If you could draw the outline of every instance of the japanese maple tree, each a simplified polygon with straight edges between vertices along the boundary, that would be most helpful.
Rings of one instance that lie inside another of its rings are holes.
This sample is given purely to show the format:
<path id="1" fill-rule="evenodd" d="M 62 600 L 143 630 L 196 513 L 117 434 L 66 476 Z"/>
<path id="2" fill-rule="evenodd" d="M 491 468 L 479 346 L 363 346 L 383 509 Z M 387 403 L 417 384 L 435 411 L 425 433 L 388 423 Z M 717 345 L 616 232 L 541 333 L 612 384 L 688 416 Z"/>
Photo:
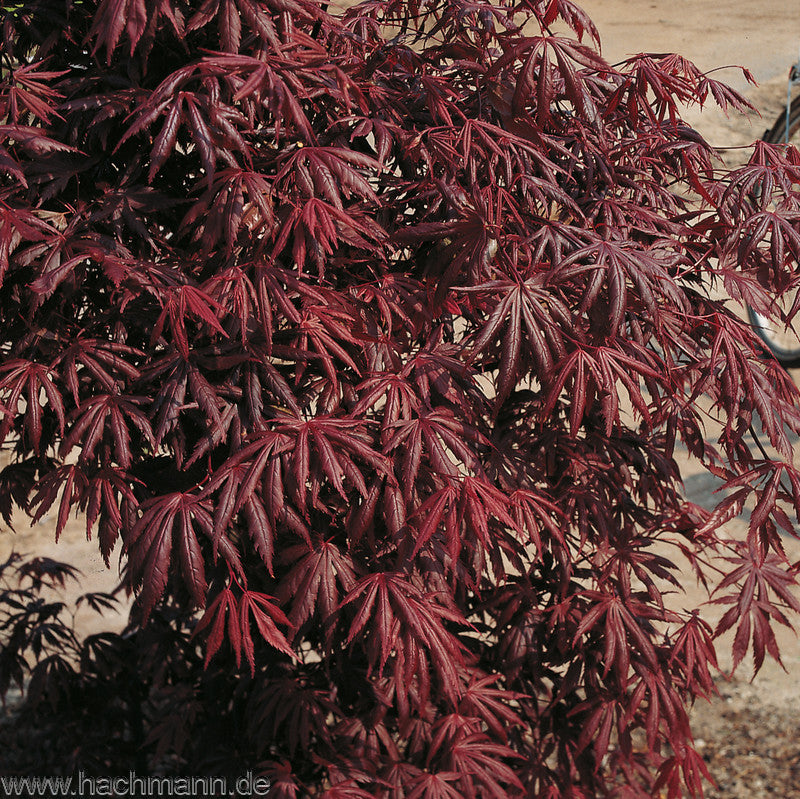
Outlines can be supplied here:
<path id="1" fill-rule="evenodd" d="M 137 596 L 127 633 L 73 642 L 27 588 L 3 593 L 1 689 L 33 670 L 24 741 L 53 729 L 41 753 L 57 767 L 200 773 L 254 769 L 272 779 L 272 796 L 424 798 L 641 796 L 700 792 L 705 766 L 693 747 L 687 707 L 714 691 L 715 635 L 734 628 L 733 660 L 779 658 L 772 627 L 790 623 L 797 573 L 780 544 L 800 512 L 800 473 L 792 461 L 791 435 L 800 432 L 797 390 L 722 295 L 770 313 L 774 296 L 797 289 L 800 156 L 759 142 L 745 167 L 727 171 L 701 136 L 681 121 L 680 104 L 746 105 L 742 98 L 677 55 L 637 55 L 614 67 L 604 61 L 593 22 L 569 0 L 366 0 L 344 10 L 310 0 L 32 0 L 3 6 L 0 101 L 0 439 L 11 458 L 0 474 L 0 510 L 8 523 L 16 507 L 38 520 L 51 512 L 58 536 L 78 508 L 107 561 L 121 557 L 123 584 Z M 713 513 L 685 500 L 674 456 L 677 447 L 725 482 L 726 492 Z M 681 588 L 688 562 L 726 610 L 715 631 L 694 608 L 663 598 Z M 722 525 L 746 506 L 752 508 L 747 540 L 732 540 Z M 101 611 L 112 598 L 90 595 Z"/>

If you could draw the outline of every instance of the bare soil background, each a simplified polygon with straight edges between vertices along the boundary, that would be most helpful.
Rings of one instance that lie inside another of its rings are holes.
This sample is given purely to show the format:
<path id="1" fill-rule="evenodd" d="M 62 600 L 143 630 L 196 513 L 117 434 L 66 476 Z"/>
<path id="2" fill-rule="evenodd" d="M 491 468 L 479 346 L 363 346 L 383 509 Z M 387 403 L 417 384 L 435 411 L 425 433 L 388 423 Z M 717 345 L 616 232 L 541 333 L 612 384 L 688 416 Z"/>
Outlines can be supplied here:
<path id="1" fill-rule="evenodd" d="M 800 49 L 800 6 L 796 0 L 773 0 L 758 2 L 739 0 L 672 0 L 668 3 L 651 0 L 585 0 L 581 3 L 599 28 L 603 54 L 612 64 L 635 52 L 679 52 L 705 70 L 736 64 L 749 68 L 760 85 L 750 87 L 738 70 L 728 69 L 716 74 L 746 95 L 761 114 L 727 116 L 715 110 L 688 109 L 684 116 L 731 163 L 747 158 L 746 147 L 770 128 L 786 100 L 786 76 Z M 800 641 L 791 631 L 778 634 L 786 671 L 769 659 L 755 681 L 749 682 L 753 666 L 745 661 L 732 678 L 718 680 L 719 696 L 709 703 L 700 701 L 692 713 L 698 748 L 704 755 L 717 785 L 706 792 L 711 799 L 757 799 L 769 796 L 800 799 Z M 117 583 L 118 563 L 115 555 L 110 568 L 105 567 L 95 542 L 87 542 L 82 518 L 71 519 L 58 544 L 54 540 L 54 513 L 32 526 L 19 515 L 14 534 L 0 522 L 0 562 L 13 550 L 63 560 L 80 568 L 84 575 L 79 583 L 68 586 L 67 601 L 89 590 L 111 591 Z M 680 462 L 688 498 L 708 507 L 715 503 L 718 483 L 684 459 Z M 125 614 L 103 618 L 83 608 L 77 614 L 78 629 L 87 634 L 106 629 L 122 629 Z M 706 597 L 687 572 L 684 595 L 675 597 L 678 606 L 693 607 Z M 786 539 L 786 548 L 793 560 L 800 560 L 800 542 Z M 730 522 L 732 532 L 744 533 L 748 521 L 744 518 Z M 729 640 L 720 645 L 721 667 L 729 672 L 731 663 L 724 650 Z M 721 613 L 710 605 L 706 617 L 713 623 Z M 800 370 L 793 375 L 800 384 Z"/>
<path id="2" fill-rule="evenodd" d="M 759 85 L 750 86 L 739 69 L 724 69 L 714 74 L 747 96 L 758 112 L 747 116 L 735 113 L 728 116 L 713 108 L 687 110 L 683 116 L 718 150 L 729 165 L 746 160 L 748 146 L 770 128 L 786 103 L 788 69 L 797 60 L 800 46 L 800 5 L 794 0 L 719 0 L 705 3 L 697 0 L 586 0 L 581 3 L 599 29 L 603 56 L 612 64 L 636 52 L 679 52 L 706 71 L 735 64 L 749 69 Z M 785 670 L 770 659 L 751 683 L 752 663 L 744 662 L 732 678 L 718 680 L 719 696 L 710 703 L 698 702 L 692 715 L 697 744 L 717 784 L 706 793 L 713 799 L 756 799 L 769 796 L 800 799 L 800 643 L 794 633 L 785 629 L 777 634 Z M 707 507 L 715 501 L 716 481 L 685 460 L 680 463 L 688 497 Z M 687 574 L 685 604 L 704 597 Z M 720 643 L 721 667 L 727 672 L 731 668 L 729 639 Z M 800 558 L 798 541 L 786 540 L 786 548 L 793 561 Z M 731 532 L 745 533 L 747 519 L 730 522 Z M 711 606 L 705 615 L 712 623 L 722 614 Z M 800 371 L 792 372 L 800 386 Z"/>

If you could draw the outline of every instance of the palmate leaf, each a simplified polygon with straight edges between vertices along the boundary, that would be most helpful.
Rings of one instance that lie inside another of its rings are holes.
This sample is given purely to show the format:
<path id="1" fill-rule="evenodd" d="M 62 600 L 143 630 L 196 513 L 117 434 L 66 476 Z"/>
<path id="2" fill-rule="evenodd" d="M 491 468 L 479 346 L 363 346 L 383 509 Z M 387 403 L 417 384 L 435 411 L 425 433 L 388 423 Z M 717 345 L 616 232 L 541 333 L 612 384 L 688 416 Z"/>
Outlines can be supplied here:
<path id="1" fill-rule="evenodd" d="M 237 666 L 241 666 L 241 656 L 243 651 L 250 667 L 251 674 L 255 674 L 255 647 L 251 632 L 251 622 L 254 622 L 261 637 L 267 644 L 291 657 L 296 656 L 276 624 L 289 625 L 288 620 L 278 606 L 273 603 L 274 597 L 256 591 L 244 590 L 238 595 L 230 587 L 224 587 L 209 605 L 193 631 L 193 636 L 197 636 L 210 626 L 206 646 L 206 666 L 217 652 L 226 638 L 233 649 Z"/>
<path id="2" fill-rule="evenodd" d="M 551 311 L 545 309 L 551 302 L 550 296 L 539 287 L 539 281 L 534 279 L 523 283 L 502 282 L 497 281 L 476 288 L 499 299 L 471 347 L 471 357 L 477 357 L 491 344 L 502 341 L 498 390 L 498 404 L 506 398 L 523 375 L 519 364 L 532 356 L 538 373 L 546 374 L 552 371 L 554 363 L 564 352 L 560 330 L 554 323 Z M 559 300 L 553 298 L 553 302 L 559 305 Z"/>
<path id="3" fill-rule="evenodd" d="M 237 151 L 247 164 L 251 149 L 242 135 L 250 130 L 249 120 L 234 108 L 214 103 L 209 95 L 219 96 L 218 78 L 210 77 L 205 80 L 202 91 L 195 91 L 191 87 L 207 73 L 220 72 L 219 68 L 189 65 L 170 75 L 131 113 L 133 120 L 118 142 L 117 148 L 121 148 L 130 138 L 138 137 L 164 116 L 163 122 L 150 150 L 148 180 L 150 184 L 175 150 L 178 134 L 182 126 L 188 133 L 202 169 L 205 185 L 210 189 L 214 182 L 217 160 L 220 155 L 237 166 L 234 156 Z M 209 84 L 216 88 L 210 89 Z"/>
<path id="4" fill-rule="evenodd" d="M 153 342 L 158 339 L 167 321 L 169 321 L 171 334 L 184 360 L 189 359 L 189 347 L 186 323 L 187 319 L 193 319 L 205 325 L 209 331 L 218 333 L 225 336 L 226 334 L 217 315 L 225 310 L 202 290 L 190 285 L 182 285 L 173 288 L 162 295 L 162 311 L 155 325 L 152 335 Z"/>
<path id="5" fill-rule="evenodd" d="M 76 148 L 59 140 L 48 137 L 45 133 L 44 128 L 14 124 L 0 124 L 0 138 L 4 139 L 12 148 L 12 152 L 16 150 L 21 151 L 22 154 L 35 157 L 54 152 L 79 152 Z"/>
<path id="6" fill-rule="evenodd" d="M 293 350 L 308 353 L 304 360 L 315 358 L 321 362 L 332 390 L 337 393 L 341 390 L 340 381 L 346 368 L 358 375 L 362 372 L 356 359 L 359 354 L 353 347 L 364 340 L 359 334 L 358 314 L 355 308 L 339 302 L 329 302 L 329 297 L 315 291 L 312 300 L 304 304 L 303 312 L 297 315 L 297 324 L 290 340 L 287 355 L 294 357 Z M 304 362 L 299 361 L 295 375 L 296 384 L 302 377 L 306 368 Z M 298 280 L 297 286 L 300 291 L 304 290 Z"/>
<path id="7" fill-rule="evenodd" d="M 747 164 L 732 171 L 717 201 L 724 216 L 737 223 L 745 222 L 754 210 L 762 212 L 779 205 L 785 198 L 793 196 L 793 186 L 800 177 L 800 165 L 791 150 L 785 151 L 759 140 L 755 145 Z"/>
<path id="8" fill-rule="evenodd" d="M 551 539 L 557 542 L 563 542 L 562 513 L 559 507 L 548 497 L 533 491 L 528 491 L 520 489 L 513 492 L 510 498 L 510 506 L 508 511 L 514 519 L 514 527 L 527 533 L 529 540 L 536 545 L 537 551 L 541 551 L 545 540 Z M 546 531 L 545 536 L 541 534 Z"/>
<path id="9" fill-rule="evenodd" d="M 488 796 L 500 797 L 507 796 L 510 790 L 522 790 L 522 784 L 511 766 L 502 762 L 502 758 L 514 759 L 519 756 L 508 747 L 492 743 L 482 734 L 478 733 L 464 738 L 453 744 L 449 758 L 453 768 L 462 775 L 461 784 L 464 795 L 469 797 Z"/>
<path id="10" fill-rule="evenodd" d="M 459 774 L 455 772 L 440 772 L 433 773 L 421 773 L 414 779 L 408 781 L 408 791 L 407 795 L 409 799 L 459 799 L 464 795 L 458 786 Z"/>
<path id="11" fill-rule="evenodd" d="M 643 350 L 633 350 L 642 360 L 609 347 L 597 347 L 593 352 L 578 348 L 561 360 L 543 407 L 543 412 L 546 416 L 554 409 L 564 388 L 569 384 L 570 392 L 569 428 L 570 436 L 575 436 L 587 410 L 594 404 L 594 396 L 602 397 L 601 408 L 605 421 L 606 436 L 620 422 L 619 395 L 616 385 L 618 381 L 623 384 L 633 405 L 645 421 L 649 421 L 650 413 L 639 379 L 644 378 L 661 379 L 661 374 L 651 364 L 653 356 Z"/>
<path id="12" fill-rule="evenodd" d="M 53 365 L 58 369 L 70 391 L 76 405 L 80 404 L 81 384 L 88 375 L 108 392 L 114 392 L 120 385 L 124 385 L 130 380 L 136 380 L 141 374 L 135 364 L 144 353 L 140 350 L 121 343 L 105 341 L 101 339 L 77 337 L 59 356 Z"/>
<path id="13" fill-rule="evenodd" d="M 278 628 L 277 624 L 289 626 L 290 622 L 278 606 L 273 603 L 274 597 L 254 591 L 244 591 L 240 599 L 240 625 L 242 633 L 242 644 L 252 672 L 255 668 L 254 648 L 250 633 L 250 615 L 263 640 L 274 648 L 286 654 L 290 657 L 296 657 L 283 634 Z"/>
<path id="14" fill-rule="evenodd" d="M 500 797 L 508 795 L 511 790 L 522 790 L 522 785 L 511 766 L 503 761 L 518 757 L 510 747 L 493 742 L 475 727 L 475 719 L 458 715 L 444 716 L 434 729 L 428 755 L 428 763 L 438 763 L 442 767 L 460 775 L 460 786 L 462 795 L 471 797 L 486 796 Z"/>
<path id="15" fill-rule="evenodd" d="M 106 466 L 97 471 L 89 480 L 84 490 L 87 540 L 91 538 L 94 525 L 99 522 L 99 532 L 98 536 L 101 552 L 107 565 L 123 525 L 123 510 L 126 505 L 130 508 L 137 504 L 128 473 L 122 468 Z"/>
<path id="16" fill-rule="evenodd" d="M 39 217 L 28 207 L 13 207 L 7 204 L 4 200 L 0 198 L 0 288 L 12 262 L 11 254 L 23 242 L 29 243 L 40 242 L 55 235 L 57 231 Z M 21 166 L 2 148 L 0 152 L 0 164 L 24 183 L 24 177 Z"/>
<path id="17" fill-rule="evenodd" d="M 295 679 L 288 678 L 271 681 L 264 687 L 254 707 L 249 709 L 251 735 L 270 740 L 283 737 L 287 740 L 289 756 L 294 756 L 297 750 L 319 745 L 321 741 L 327 744 L 332 743 L 328 720 L 332 716 L 337 717 L 341 716 L 341 709 L 320 690 L 314 690 Z"/>
<path id="18" fill-rule="evenodd" d="M 273 15 L 277 11 L 290 13 L 302 18 L 315 18 L 321 13 L 318 6 L 305 0 L 271 0 L 267 2 L 260 0 L 207 0 L 187 21 L 187 31 L 201 29 L 210 24 L 216 17 L 222 50 L 232 53 L 238 52 L 242 26 L 256 33 L 266 42 L 275 47 L 279 46 L 279 38 Z"/>
<path id="19" fill-rule="evenodd" d="M 654 121 L 661 121 L 667 116 L 672 120 L 677 119 L 679 101 L 689 102 L 698 90 L 697 82 L 701 77 L 699 71 L 689 62 L 675 62 L 672 56 L 663 57 L 647 54 L 641 54 L 627 60 L 624 68 L 626 79 L 613 98 L 612 103 L 623 102 L 628 106 L 629 118 L 636 119 L 642 113 Z M 647 95 L 641 92 L 640 86 L 647 86 L 654 96 L 655 103 L 642 102 Z"/>
<path id="20" fill-rule="evenodd" d="M 236 244 L 240 231 L 244 230 L 250 235 L 271 230 L 276 223 L 272 194 L 273 178 L 260 173 L 238 169 L 226 169 L 217 171 L 213 184 L 192 207 L 181 223 L 181 228 L 193 231 L 201 236 L 201 243 L 207 251 L 215 250 L 222 241 L 230 254 Z M 203 223 L 199 231 L 196 226 L 201 218 Z"/>
<path id="21" fill-rule="evenodd" d="M 685 308 L 685 299 L 679 288 L 675 285 L 654 251 L 640 251 L 634 243 L 622 240 L 613 241 L 597 240 L 577 249 L 557 266 L 551 279 L 555 284 L 568 275 L 571 281 L 579 274 L 585 273 L 589 276 L 584 294 L 580 304 L 581 311 L 590 310 L 598 301 L 603 285 L 606 286 L 605 309 L 612 334 L 618 333 L 626 307 L 633 305 L 633 300 L 627 297 L 629 281 L 637 298 L 643 304 L 647 313 L 657 317 L 656 309 L 659 302 L 667 302 Z"/>
<path id="22" fill-rule="evenodd" d="M 293 438 L 283 432 L 263 431 L 253 437 L 249 444 L 217 470 L 205 489 L 204 494 L 216 493 L 216 509 L 214 515 L 215 545 L 236 515 L 242 512 L 249 535 L 258 553 L 268 570 L 272 574 L 277 524 L 286 524 L 311 547 L 311 540 L 307 525 L 292 508 L 287 494 L 284 460 L 287 453 L 293 451 Z"/>
<path id="23" fill-rule="evenodd" d="M 131 55 L 135 50 L 147 28 L 162 24 L 161 19 L 167 21 L 174 34 L 181 35 L 184 29 L 182 12 L 172 0 L 156 0 L 156 2 L 145 2 L 145 0 L 101 0 L 88 37 L 95 39 L 94 52 L 105 46 L 107 64 L 111 64 L 112 55 L 124 32 L 129 42 Z"/>
<path id="24" fill-rule="evenodd" d="M 712 638 L 712 631 L 710 625 L 702 620 L 697 614 L 693 614 L 682 628 L 674 643 L 671 658 L 671 663 L 680 664 L 681 669 L 685 671 L 686 686 L 691 690 L 695 688 L 709 696 L 716 690 L 713 681 L 710 669 L 718 669 L 716 653 Z"/>
<path id="25" fill-rule="evenodd" d="M 736 631 L 733 648 L 734 668 L 741 662 L 751 641 L 755 673 L 760 669 L 767 652 L 782 665 L 772 625 L 773 621 L 791 628 L 791 624 L 784 613 L 784 609 L 800 610 L 800 602 L 795 594 L 797 580 L 795 571 L 787 567 L 783 559 L 771 553 L 765 559 L 755 547 L 741 546 L 739 555 L 731 561 L 739 566 L 721 581 L 716 591 L 723 594 L 711 601 L 730 606 L 718 623 L 714 632 L 715 638 L 736 625 Z M 738 583 L 741 587 L 738 594 L 724 594 L 724 590 Z"/>
<path id="26" fill-rule="evenodd" d="M 0 424 L 0 443 L 5 441 L 12 427 L 20 400 L 24 397 L 26 404 L 24 430 L 34 451 L 39 451 L 42 434 L 42 415 L 44 410 L 41 398 L 42 394 L 47 400 L 47 407 L 55 414 L 62 434 L 65 426 L 65 411 L 64 404 L 54 380 L 55 374 L 48 366 L 20 359 L 11 359 L 0 365 L 0 400 L 4 406 L 3 420 Z"/>
<path id="27" fill-rule="evenodd" d="M 294 185 L 303 197 L 307 198 L 318 197 L 324 198 L 338 209 L 344 209 L 343 200 L 349 200 L 353 195 L 377 203 L 378 198 L 368 180 L 359 170 L 368 170 L 367 175 L 371 172 L 376 176 L 381 170 L 381 164 L 371 157 L 346 148 L 307 146 L 294 151 L 275 178 L 275 184 L 280 187 L 289 182 L 289 178 L 293 179 Z"/>
<path id="28" fill-rule="evenodd" d="M 520 41 L 512 52 L 514 58 L 525 59 L 515 87 L 512 109 L 519 116 L 535 88 L 536 94 L 536 113 L 541 124 L 550 118 L 551 106 L 555 96 L 554 76 L 556 72 L 563 81 L 565 95 L 573 104 L 577 112 L 586 118 L 593 119 L 598 115 L 593 100 L 584 83 L 584 78 L 576 64 L 600 71 L 607 69 L 607 65 L 593 49 L 565 37 L 549 35 L 533 37 Z M 538 81 L 533 78 L 537 73 L 542 77 Z"/>
<path id="29" fill-rule="evenodd" d="M 0 472 L 0 517 L 10 529 L 14 531 L 13 514 L 14 506 L 28 510 L 30 506 L 29 498 L 36 481 L 36 472 L 34 466 L 29 463 L 17 464 L 9 463 Z M 6 412 L 1 407 L 0 413 Z"/>
<path id="30" fill-rule="evenodd" d="M 390 462 L 385 456 L 372 448 L 372 438 L 365 430 L 362 422 L 341 418 L 318 417 L 312 420 L 279 420 L 275 427 L 276 432 L 292 439 L 293 443 L 284 459 L 294 478 L 294 488 L 298 507 L 305 513 L 310 493 L 314 504 L 324 482 L 331 486 L 342 499 L 347 500 L 344 480 L 348 480 L 363 498 L 367 494 L 366 483 L 356 460 L 361 461 L 377 473 L 390 475 Z"/>
<path id="31" fill-rule="evenodd" d="M 300 546 L 287 550 L 283 558 L 294 566 L 286 576 L 279 591 L 279 596 L 284 604 L 291 602 L 290 621 L 297 630 L 313 615 L 317 615 L 322 624 L 326 625 L 339 605 L 342 596 L 350 592 L 354 586 L 356 578 L 354 564 L 348 555 L 342 552 L 331 542 L 324 542 L 312 549 Z"/>
<path id="32" fill-rule="evenodd" d="M 458 615 L 435 603 L 400 574 L 378 573 L 361 579 L 340 603 L 340 609 L 344 609 L 359 598 L 360 605 L 352 621 L 346 642 L 351 643 L 358 637 L 364 639 L 372 667 L 383 670 L 392 652 L 400 644 L 404 645 L 406 668 L 399 676 L 400 680 L 409 680 L 416 662 L 416 650 L 423 649 L 429 653 L 442 684 L 442 689 L 449 695 L 458 695 L 459 689 L 454 667 L 462 662 L 461 645 L 457 638 L 446 630 L 443 620 L 459 622 Z M 401 688 L 402 682 L 397 682 L 396 690 L 408 690 L 408 684 Z M 372 617 L 373 623 L 367 630 L 366 625 Z"/>
<path id="33" fill-rule="evenodd" d="M 704 780 L 714 782 L 703 757 L 693 747 L 686 747 L 681 754 L 675 755 L 666 759 L 659 769 L 658 777 L 654 785 L 654 790 L 660 790 L 666 785 L 668 799 L 679 799 L 683 792 L 683 785 L 687 786 L 694 796 L 701 795 Z"/>
<path id="34" fill-rule="evenodd" d="M 393 425 L 401 419 L 409 419 L 419 409 L 421 400 L 417 395 L 413 384 L 401 375 L 384 372 L 378 375 L 368 378 L 355 389 L 361 395 L 352 412 L 356 415 L 364 414 L 368 409 L 380 408 L 382 433 L 385 435 L 391 432 Z"/>
<path id="35" fill-rule="evenodd" d="M 85 400 L 69 417 L 69 429 L 61 444 L 59 451 L 62 458 L 78 445 L 81 452 L 80 456 L 82 461 L 91 461 L 99 444 L 104 436 L 113 440 L 115 460 L 124 468 L 131 466 L 131 441 L 130 430 L 135 429 L 151 446 L 156 442 L 146 415 L 138 407 L 144 398 L 110 394 L 93 396 Z"/>
<path id="36" fill-rule="evenodd" d="M 49 123 L 51 116 L 56 115 L 55 105 L 62 96 L 47 84 L 63 75 L 68 71 L 50 71 L 41 69 L 45 61 L 20 65 L 11 71 L 6 85 L 0 84 L 0 116 L 15 124 L 19 123 L 21 118 L 28 114 L 33 118 L 45 124 Z"/>
<path id="37" fill-rule="evenodd" d="M 201 606 L 205 605 L 207 588 L 203 553 L 197 533 L 203 533 L 207 539 L 214 539 L 212 519 L 207 503 L 194 494 L 174 493 L 152 499 L 141 505 L 142 514 L 131 532 L 130 539 L 125 543 L 133 579 L 142 583 L 141 599 L 144 616 L 148 616 L 166 588 L 172 556 L 175 549 L 182 575 L 196 605 Z"/>
<path id="38" fill-rule="evenodd" d="M 490 687 L 499 682 L 499 675 L 490 675 L 480 676 L 474 675 L 466 689 L 462 698 L 460 706 L 463 715 L 478 717 L 483 721 L 496 737 L 505 742 L 507 738 L 507 733 L 510 728 L 523 723 L 521 717 L 513 710 L 512 703 L 522 697 L 511 692 L 498 688 Z"/>
<path id="39" fill-rule="evenodd" d="M 647 628 L 647 623 L 639 620 L 655 614 L 636 600 L 630 599 L 626 601 L 614 594 L 605 594 L 601 592 L 586 591 L 582 594 L 593 603 L 593 607 L 586 612 L 577 628 L 574 641 L 603 622 L 604 660 L 603 677 L 613 669 L 618 673 L 623 684 L 627 678 L 632 653 L 640 658 L 652 668 L 657 668 L 657 655 Z"/>
<path id="40" fill-rule="evenodd" d="M 507 513 L 508 497 L 493 486 L 479 479 L 467 476 L 460 481 L 453 481 L 444 488 L 434 493 L 419 506 L 409 520 L 417 532 L 414 543 L 413 555 L 419 554 L 437 532 L 440 526 L 444 526 L 445 544 L 449 555 L 456 561 L 463 545 L 477 552 L 488 552 L 495 556 L 495 565 L 502 563 L 499 554 L 500 539 L 495 530 L 496 521 L 514 530 L 516 526 L 514 519 Z M 504 571 L 502 565 L 498 570 L 498 575 Z"/>
<path id="41" fill-rule="evenodd" d="M 154 438 L 157 445 L 161 444 L 165 437 L 177 424 L 184 406 L 188 382 L 188 365 L 178 352 L 169 352 L 162 357 L 155 359 L 147 370 L 143 372 L 143 378 L 158 386 L 150 408 L 150 414 L 153 419 Z"/>
<path id="42" fill-rule="evenodd" d="M 152 122 L 166 108 L 166 100 L 176 87 L 190 81 L 196 73 L 223 77 L 229 80 L 235 75 L 236 90 L 231 99 L 235 104 L 244 101 L 250 113 L 261 113 L 268 108 L 277 126 L 276 132 L 279 136 L 284 132 L 297 131 L 306 144 L 312 145 L 316 143 L 316 137 L 300 102 L 308 97 L 308 89 L 296 78 L 299 71 L 319 65 L 321 52 L 318 43 L 310 37 L 305 38 L 305 60 L 302 51 L 297 52 L 295 59 L 280 58 L 269 54 L 261 58 L 249 55 L 234 55 L 222 52 L 205 57 L 196 67 L 188 68 L 175 74 L 161 84 L 148 102 L 136 127 L 131 128 L 131 135 Z M 293 0 L 276 0 L 276 2 L 293 2 Z"/>
<path id="43" fill-rule="evenodd" d="M 291 765 L 287 759 L 281 762 L 266 761 L 262 764 L 270 780 L 270 789 L 275 795 L 277 799 L 296 799 L 299 795 L 300 786 L 296 775 L 292 772 Z"/>
<path id="44" fill-rule="evenodd" d="M 37 520 L 43 517 L 60 496 L 59 508 L 56 523 L 56 541 L 60 537 L 66 525 L 71 510 L 80 503 L 85 494 L 86 486 L 86 480 L 83 474 L 74 466 L 64 466 L 42 477 L 35 485 L 35 492 L 30 503 L 31 508 L 35 509 L 32 519 Z"/>
<path id="45" fill-rule="evenodd" d="M 270 257 L 274 259 L 281 254 L 288 241 L 292 241 L 291 256 L 296 263 L 304 265 L 309 257 L 322 275 L 325 261 L 331 256 L 341 243 L 363 250 L 371 250 L 381 245 L 386 236 L 382 228 L 359 210 L 345 210 L 319 197 L 313 197 L 289 213 L 279 230 Z"/>
<path id="46" fill-rule="evenodd" d="M 55 528 L 56 541 L 60 537 L 66 525 L 71 510 L 79 506 L 85 513 L 87 539 L 91 539 L 93 529 L 99 518 L 100 522 L 99 542 L 102 554 L 107 565 L 123 524 L 121 505 L 126 502 L 135 507 L 136 499 L 130 484 L 130 477 L 126 470 L 114 466 L 104 465 L 87 478 L 76 465 L 65 466 L 46 475 L 36 483 L 31 485 L 30 490 L 34 492 L 30 502 L 30 509 L 34 521 L 41 520 L 57 500 L 59 504 Z"/>
<path id="47" fill-rule="evenodd" d="M 407 420 L 401 419 L 392 424 L 393 436 L 386 442 L 385 449 L 387 453 L 402 453 L 401 470 L 402 479 L 401 486 L 406 499 L 410 499 L 415 488 L 422 463 L 423 455 L 436 473 L 442 477 L 457 478 L 461 471 L 461 463 L 479 473 L 483 470 L 471 447 L 465 445 L 465 441 L 478 445 L 487 443 L 478 430 L 456 418 L 452 412 L 438 411 L 431 413 L 422 413 Z"/>

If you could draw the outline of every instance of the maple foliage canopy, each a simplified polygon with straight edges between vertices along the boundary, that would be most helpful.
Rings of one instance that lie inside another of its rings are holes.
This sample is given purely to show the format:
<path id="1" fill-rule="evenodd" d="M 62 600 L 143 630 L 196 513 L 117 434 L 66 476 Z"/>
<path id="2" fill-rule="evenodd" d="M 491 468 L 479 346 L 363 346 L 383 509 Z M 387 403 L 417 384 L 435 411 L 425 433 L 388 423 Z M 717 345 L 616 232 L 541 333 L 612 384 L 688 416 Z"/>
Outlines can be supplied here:
<path id="1" fill-rule="evenodd" d="M 0 441 L 13 455 L 0 474 L 0 510 L 8 524 L 17 506 L 37 520 L 51 512 L 58 536 L 76 508 L 107 561 L 121 544 L 124 583 L 137 595 L 128 636 L 90 640 L 80 668 L 114 681 L 102 663 L 139 664 L 140 692 L 115 697 L 150 720 L 135 758 L 206 769 L 240 761 L 271 777 L 274 797 L 587 797 L 700 791 L 705 767 L 693 748 L 687 706 L 713 691 L 715 635 L 734 628 L 734 659 L 779 657 L 772 627 L 790 622 L 797 573 L 780 546 L 800 511 L 800 473 L 792 462 L 791 436 L 800 431 L 796 388 L 719 293 L 769 313 L 772 296 L 797 287 L 800 156 L 759 142 L 744 167 L 725 171 L 706 141 L 680 120 L 679 104 L 712 102 L 739 110 L 743 99 L 678 55 L 640 55 L 609 66 L 590 18 L 569 0 L 367 0 L 342 11 L 311 0 L 33 0 L 4 5 L 0 75 Z M 727 610 L 715 631 L 695 611 L 663 598 L 687 580 L 677 561 L 721 582 L 714 598 Z M 674 456 L 677 447 L 725 482 L 721 504 L 712 512 L 685 501 Z M 722 526 L 748 504 L 752 509 L 746 541 L 729 540 Z M 78 678 L 72 664 L 47 662 L 45 685 Z"/>

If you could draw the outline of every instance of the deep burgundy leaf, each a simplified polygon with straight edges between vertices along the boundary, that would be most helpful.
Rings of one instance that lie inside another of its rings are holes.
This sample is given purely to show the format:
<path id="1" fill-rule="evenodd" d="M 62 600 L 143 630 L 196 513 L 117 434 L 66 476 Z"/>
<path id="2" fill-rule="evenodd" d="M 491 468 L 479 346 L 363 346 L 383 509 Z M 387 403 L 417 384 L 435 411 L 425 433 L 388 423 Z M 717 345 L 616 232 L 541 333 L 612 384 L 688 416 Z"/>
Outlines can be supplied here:
<path id="1" fill-rule="evenodd" d="M 275 796 L 561 797 L 698 793 L 705 769 L 693 750 L 687 706 L 714 690 L 720 634 L 730 631 L 734 662 L 780 660 L 775 628 L 796 622 L 798 569 L 783 549 L 800 520 L 800 474 L 790 457 L 800 426 L 798 389 L 731 306 L 738 301 L 788 322 L 800 304 L 776 314 L 774 299 L 797 291 L 800 253 L 800 152 L 762 142 L 732 171 L 680 116 L 686 105 L 747 106 L 744 99 L 677 54 L 637 54 L 612 67 L 599 55 L 597 29 L 573 1 L 365 0 L 344 10 L 308 0 L 95 0 L 65 4 L 34 0 L 2 11 L 0 250 L 0 516 L 9 523 L 26 513 L 64 538 L 77 512 L 107 563 L 120 552 L 120 579 L 134 599 L 126 632 L 79 641 L 61 621 L 65 608 L 35 593 L 55 567 L 41 559 L 9 590 L 17 560 L 0 567 L 0 696 L 18 682 L 31 702 L 14 717 L 22 741 L 42 741 L 36 769 L 93 771 L 104 762 L 124 770 L 235 772 L 242 761 L 271 777 Z M 716 508 L 687 501 L 680 479 L 685 461 L 721 482 Z M 714 631 L 683 594 L 689 568 L 722 614 Z M 737 541 L 725 523 L 749 510 L 746 540 Z"/>

